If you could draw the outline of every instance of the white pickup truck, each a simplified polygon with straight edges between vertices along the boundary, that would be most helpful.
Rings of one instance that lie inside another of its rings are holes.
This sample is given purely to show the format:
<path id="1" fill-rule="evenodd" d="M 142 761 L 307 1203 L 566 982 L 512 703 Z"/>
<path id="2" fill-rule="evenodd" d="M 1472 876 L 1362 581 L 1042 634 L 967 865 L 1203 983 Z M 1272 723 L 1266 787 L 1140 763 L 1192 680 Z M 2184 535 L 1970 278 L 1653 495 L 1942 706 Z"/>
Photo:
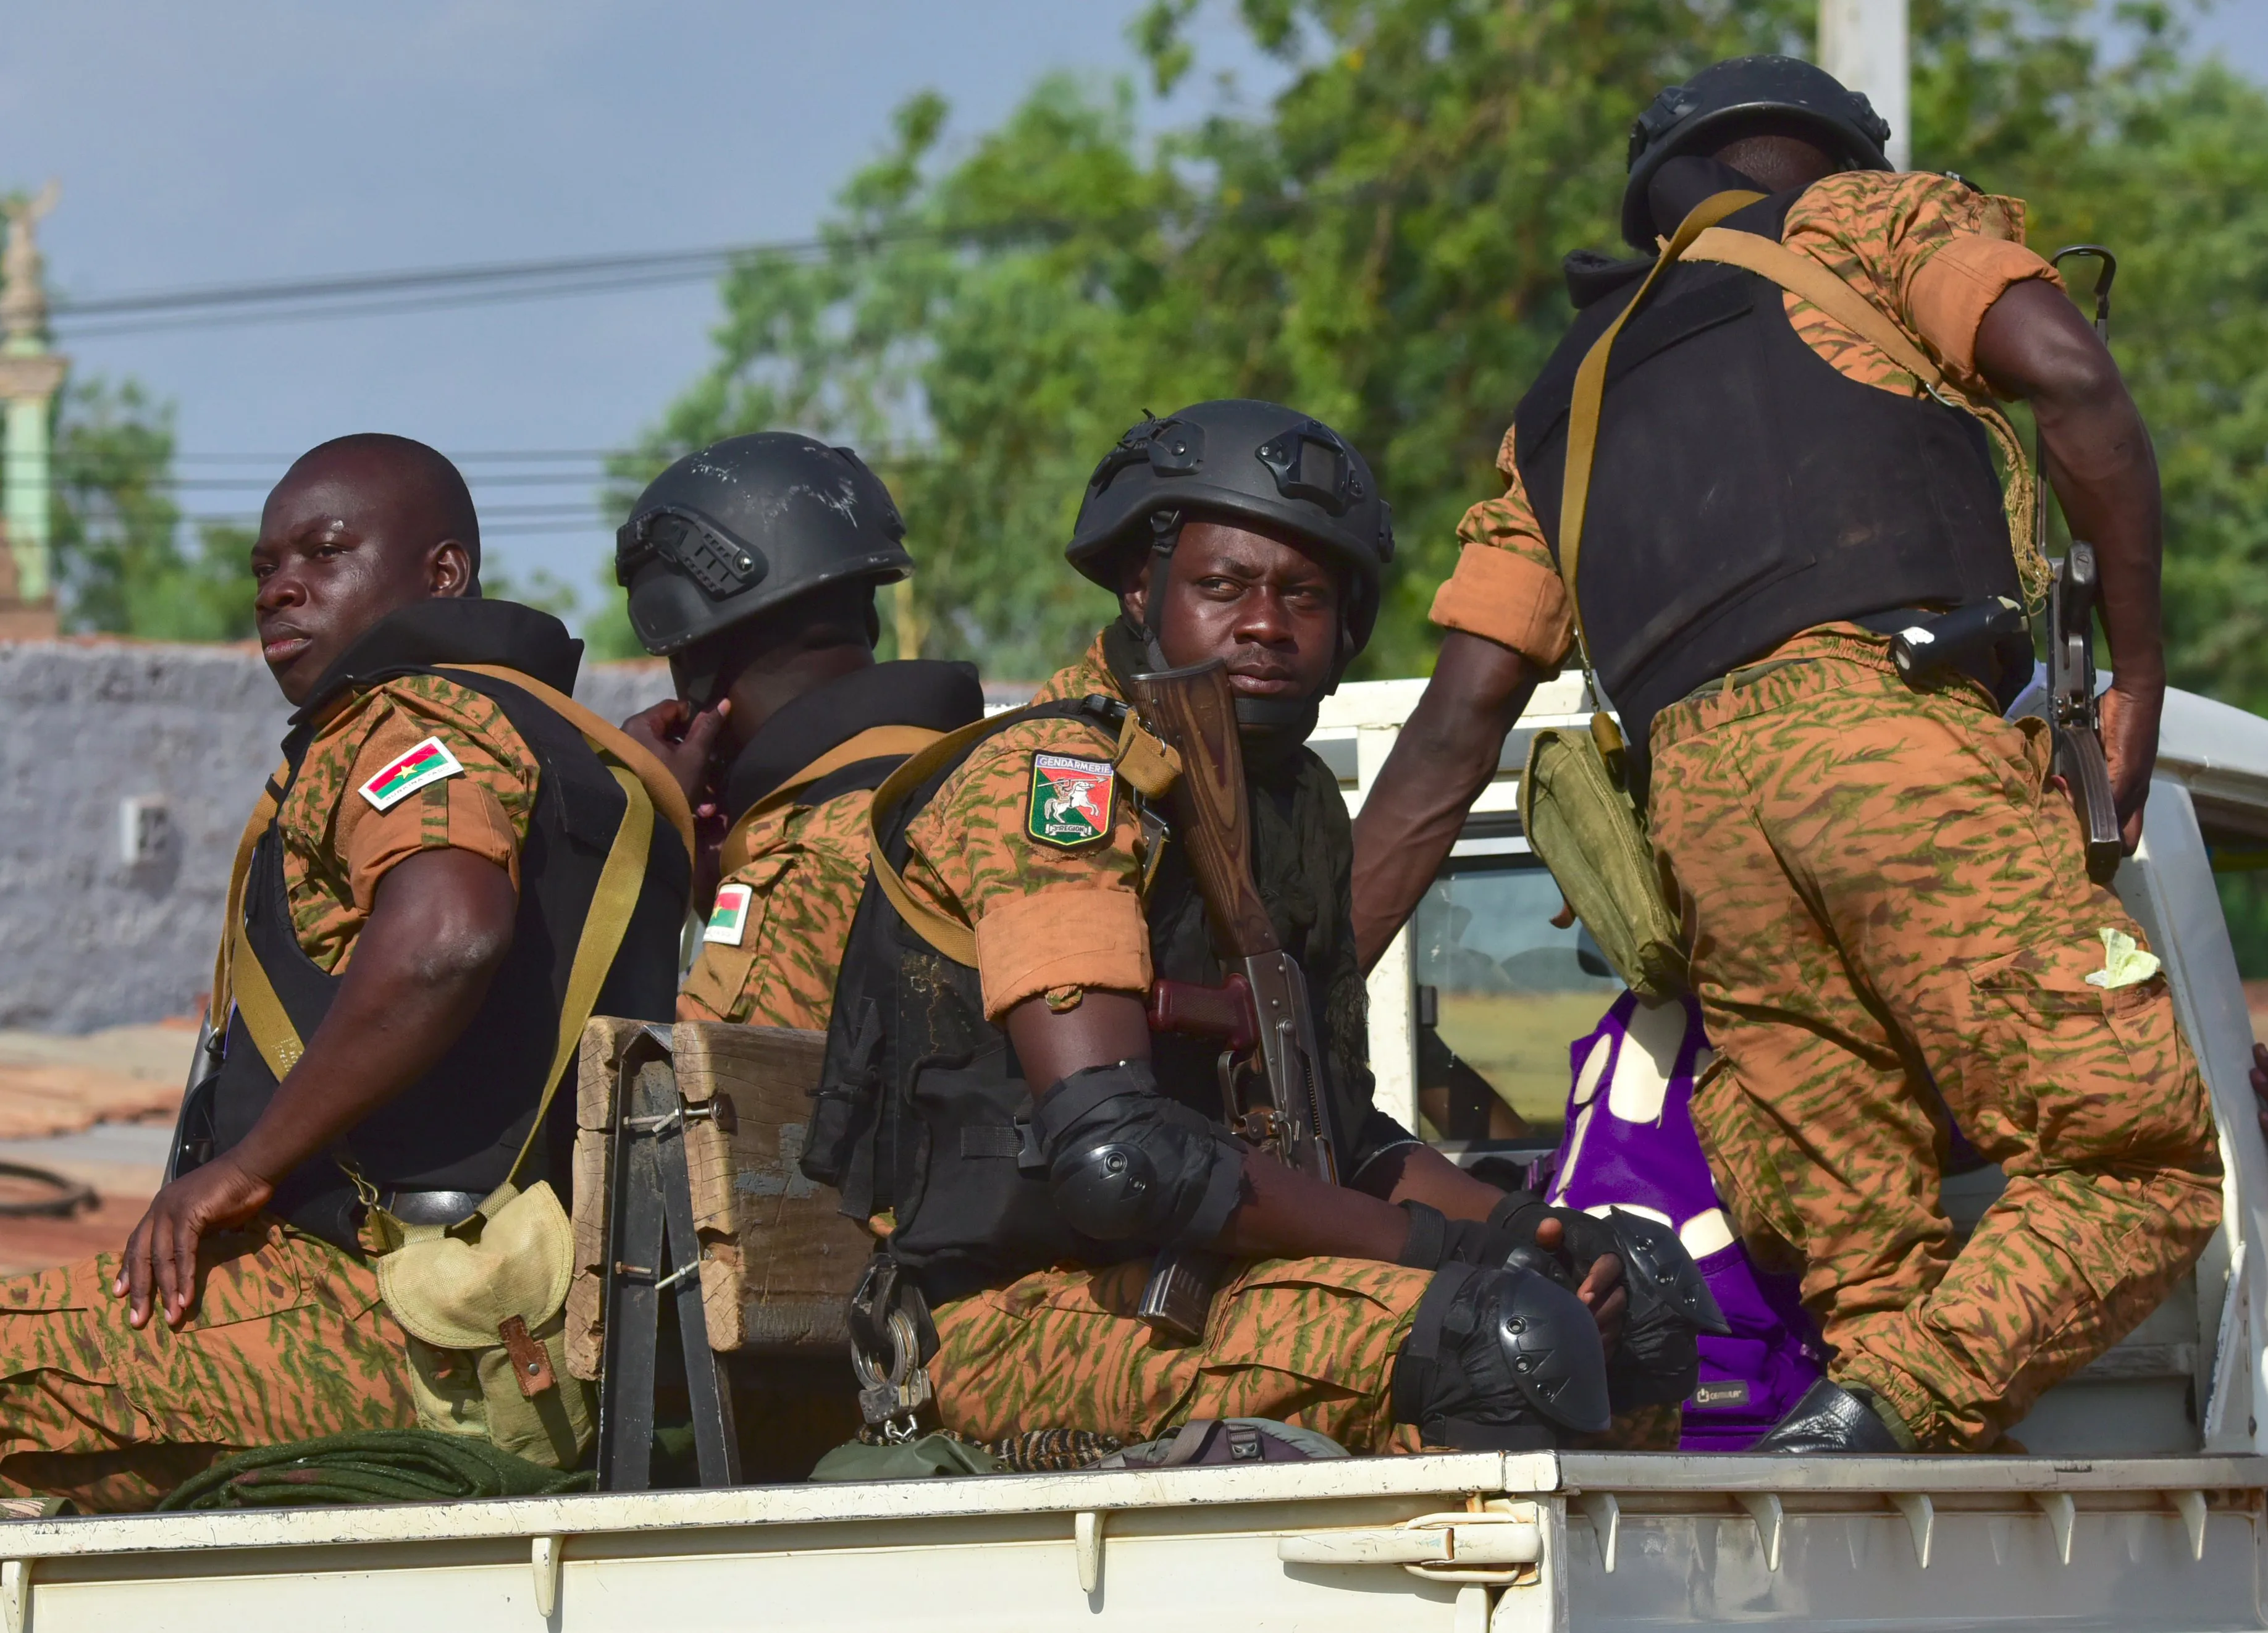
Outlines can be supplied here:
<path id="1" fill-rule="evenodd" d="M 0 1631 L 360 1629 L 984 1628 L 1132 1627 L 1148 1633 L 1334 1628 L 1505 1633 L 1721 1623 L 1879 1629 L 2021 1626 L 2190 1630 L 2268 1628 L 2263 1600 L 2268 1460 L 2260 1455 L 2268 1165 L 2246 1079 L 2253 1034 L 2245 978 L 2267 975 L 2268 721 L 2179 692 L 2169 697 L 2144 850 L 2120 870 L 2118 889 L 2168 965 L 2181 1017 L 2215 1096 L 2227 1175 L 2224 1225 L 2191 1280 L 2122 1345 L 2046 1397 L 2014 1433 L 2030 1456 L 1835 1459 L 1583 1453 L 1444 1454 L 1271 1465 L 625 1494 L 407 1506 L 75 1519 L 0 1524 Z M 1593 1025 L 1614 989 L 1547 921 L 1558 900 L 1518 835 L 1513 797 L 1523 729 L 1432 894 L 1373 980 L 1373 1029 L 1381 1101 L 1461 1151 L 1549 1148 L 1565 1092 L 1566 1043 Z M 1315 741 L 1358 805 L 1420 688 L 1400 681 L 1345 687 L 1325 712 Z M 1489 1083 L 1497 1104 L 1460 1102 L 1421 1076 L 1420 1019 Z M 1998 1183 L 1989 1169 L 1948 1186 L 1949 1211 L 1973 1220 Z M 1539 693 L 1528 725 L 1580 715 L 1580 681 Z"/>

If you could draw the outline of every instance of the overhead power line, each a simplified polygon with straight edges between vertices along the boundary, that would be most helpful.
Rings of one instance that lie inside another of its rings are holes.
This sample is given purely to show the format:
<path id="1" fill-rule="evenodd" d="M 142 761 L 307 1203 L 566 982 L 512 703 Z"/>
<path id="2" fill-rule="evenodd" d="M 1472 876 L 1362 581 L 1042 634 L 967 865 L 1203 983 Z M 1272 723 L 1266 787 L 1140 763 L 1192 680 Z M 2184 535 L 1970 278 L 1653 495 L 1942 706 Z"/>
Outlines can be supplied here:
<path id="1" fill-rule="evenodd" d="M 909 226 L 872 232 L 642 253 L 555 258 L 210 285 L 74 298 L 58 296 L 49 303 L 52 323 L 73 338 L 92 338 L 166 328 L 387 315 L 463 307 L 504 301 L 601 293 L 709 280 L 738 264 L 761 258 L 808 261 L 843 248 L 867 254 L 887 244 L 910 241 L 990 243 L 1064 232 L 1066 223 L 1034 217 L 980 227 Z"/>

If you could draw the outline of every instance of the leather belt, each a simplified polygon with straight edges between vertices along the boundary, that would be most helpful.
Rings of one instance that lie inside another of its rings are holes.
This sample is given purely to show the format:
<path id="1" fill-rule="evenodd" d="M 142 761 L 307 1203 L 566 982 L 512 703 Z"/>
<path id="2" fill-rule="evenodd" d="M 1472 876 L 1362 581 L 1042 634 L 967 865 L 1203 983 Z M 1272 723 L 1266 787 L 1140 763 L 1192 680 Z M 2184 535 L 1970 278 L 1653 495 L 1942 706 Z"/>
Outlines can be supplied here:
<path id="1" fill-rule="evenodd" d="M 402 1224 L 413 1225 L 449 1225 L 472 1216 L 484 1199 L 484 1194 L 459 1190 L 387 1190 L 379 1192 L 378 1205 Z"/>

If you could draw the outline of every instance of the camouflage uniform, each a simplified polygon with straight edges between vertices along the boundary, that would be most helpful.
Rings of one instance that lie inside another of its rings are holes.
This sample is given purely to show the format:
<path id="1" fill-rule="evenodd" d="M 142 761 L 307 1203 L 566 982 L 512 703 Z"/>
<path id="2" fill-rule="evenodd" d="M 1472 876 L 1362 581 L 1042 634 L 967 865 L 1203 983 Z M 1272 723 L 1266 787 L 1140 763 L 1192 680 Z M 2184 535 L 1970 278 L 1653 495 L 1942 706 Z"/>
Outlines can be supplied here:
<path id="1" fill-rule="evenodd" d="M 982 1440 L 1041 1427 L 1072 1427 L 1139 1440 L 1197 1416 L 1265 1416 L 1314 1427 L 1360 1453 L 1415 1448 L 1415 1431 L 1391 1422 L 1390 1373 L 1432 1273 L 1366 1261 L 1325 1257 L 1241 1263 L 1224 1281 L 1203 1341 L 1182 1346 L 1155 1336 L 1131 1313 L 1150 1269 L 1147 1257 L 1101 1269 L 1058 1266 L 944 1305 L 935 1312 L 942 1348 L 932 1368 L 945 1426 Z M 1152 984 L 1151 938 L 1140 893 L 1145 849 L 1130 798 L 1118 791 L 1098 839 L 1067 850 L 1027 836 L 1035 752 L 1108 761 L 1116 740 L 1084 719 L 1022 722 L 983 741 L 909 824 L 906 881 L 917 899 L 974 926 L 986 1017 L 998 1024 L 1014 1005 L 1041 994 L 1056 1009 L 1074 1008 L 1088 988 L 1140 995 Z M 1080 661 L 1051 678 L 1034 701 L 1121 694 L 1097 642 Z"/>
<path id="2" fill-rule="evenodd" d="M 1842 1381 L 1873 1389 L 1930 1449 L 1988 1446 L 2038 1395 L 2130 1331 L 2191 1266 L 2218 1220 L 2220 1170 L 2208 1103 L 2162 978 L 2109 990 L 2085 979 L 2104 967 L 2103 930 L 2143 935 L 2113 895 L 2087 880 L 2073 812 L 2053 784 L 2038 723 L 2010 724 L 1967 681 L 1916 692 L 1896 677 L 1885 638 L 1842 623 L 1796 636 L 1725 685 L 1664 710 L 1652 725 L 1651 831 L 1675 877 L 1692 941 L 1692 978 L 1719 1060 L 1696 1092 L 1695 1119 L 1745 1239 L 1765 1262 L 1795 1263 Z M 1973 348 L 1982 314 L 2014 282 L 2054 273 L 2021 244 L 2022 207 L 1935 176 L 1844 173 L 1816 183 L 1789 210 L 1782 241 L 1828 266 L 1925 345 L 1956 387 L 1983 397 Z M 1467 512 L 1460 565 L 1434 601 L 1434 622 L 1499 642 L 1551 668 L 1572 645 L 1567 597 L 1514 465 L 1509 434 L 1498 461 L 1509 489 Z M 2007 1193 L 1963 1246 L 1938 1202 L 1949 1107 L 1961 1129 L 2010 1176 Z M 1794 294 L 1783 295 L 1790 321 L 1813 350 L 1850 378 L 1905 395 L 1918 386 L 1888 357 Z"/>
<path id="3" fill-rule="evenodd" d="M 379 1301 L 375 1269 L 362 1258 L 265 1217 L 200 1245 L 200 1304 L 178 1334 L 157 1314 L 137 1333 L 111 1291 L 120 1258 L 114 1254 L 0 1283 L 0 1494 L 51 1493 L 102 1510 L 144 1509 L 214 1459 L 237 1449 L 355 1430 L 415 1426 L 403 1335 Z M 289 905 L 299 945 L 318 965 L 335 973 L 346 964 L 387 870 L 423 850 L 464 849 L 507 868 L 515 880 L 540 773 L 536 755 L 490 699 L 435 676 L 412 674 L 354 695 L 320 727 L 279 813 Z M 438 737 L 463 768 L 380 811 L 356 791 L 428 737 Z"/>
<path id="4" fill-rule="evenodd" d="M 792 803 L 743 820 L 727 840 L 725 885 L 747 887 L 747 906 L 728 937 L 712 923 L 678 1001 L 681 1019 L 824 1031 L 829 1017 L 836 980 L 866 873 L 871 790 L 852 790 L 812 805 Z"/>

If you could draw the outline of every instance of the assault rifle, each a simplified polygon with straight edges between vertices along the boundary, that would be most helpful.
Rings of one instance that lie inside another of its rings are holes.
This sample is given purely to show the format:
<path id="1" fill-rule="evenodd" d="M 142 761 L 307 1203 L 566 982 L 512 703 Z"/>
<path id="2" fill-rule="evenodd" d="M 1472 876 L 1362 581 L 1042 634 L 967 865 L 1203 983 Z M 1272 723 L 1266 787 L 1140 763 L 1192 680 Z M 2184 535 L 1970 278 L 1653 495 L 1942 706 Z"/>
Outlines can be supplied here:
<path id="1" fill-rule="evenodd" d="M 1332 1184 L 1338 1178 L 1323 1100 L 1320 1060 L 1304 975 L 1284 948 L 1254 881 L 1251 865 L 1249 808 L 1232 692 L 1223 662 L 1136 677 L 1136 703 L 1145 722 L 1180 753 L 1182 771 L 1168 798 L 1230 982 L 1218 989 L 1168 982 L 1152 1007 L 1170 1029 L 1226 1034 L 1221 1068 L 1225 1119 L 1236 1133 L 1295 1167 Z M 1194 1025 L 1175 1026 L 1176 1011 Z"/>
<path id="2" fill-rule="evenodd" d="M 1144 720 L 1179 753 L 1182 769 L 1168 800 L 1228 978 L 1219 989 L 1167 981 L 1157 982 L 1149 1003 L 1152 1028 L 1213 1038 L 1223 1045 L 1218 1065 L 1226 1122 L 1236 1133 L 1293 1167 L 1335 1184 L 1338 1170 L 1323 1099 L 1320 1057 L 1304 976 L 1280 941 L 1253 879 L 1249 807 L 1233 695 L 1224 662 L 1215 661 L 1134 679 L 1134 702 Z M 1153 1329 L 1185 1343 L 1201 1337 L 1223 1261 L 1204 1250 L 1167 1248 L 1157 1255 L 1137 1314 Z"/>
<path id="3" fill-rule="evenodd" d="M 2064 779 L 2083 825 L 2087 871 L 2097 883 L 2109 883 L 2124 851 L 2102 739 L 2091 630 L 2100 580 L 2092 545 L 2074 540 L 2058 564 L 2050 594 L 2047 668 L 2054 772 Z"/>
<path id="4" fill-rule="evenodd" d="M 2093 546 L 2075 540 L 2058 566 L 2050 594 L 2047 667 L 2054 772 L 2064 779 L 2083 827 L 2087 871 L 2096 882 L 2109 884 L 2124 851 L 2102 740 L 2091 632 L 2101 584 Z M 2066 258 L 2093 258 L 2102 268 L 2094 290 L 2095 330 L 2108 346 L 2110 295 L 2118 264 L 2114 254 L 2102 246 L 2081 244 L 2061 249 L 2051 260 L 2058 272 Z M 2043 437 L 2036 432 L 2034 459 L 2036 546 L 2044 556 L 2049 523 Z"/>

